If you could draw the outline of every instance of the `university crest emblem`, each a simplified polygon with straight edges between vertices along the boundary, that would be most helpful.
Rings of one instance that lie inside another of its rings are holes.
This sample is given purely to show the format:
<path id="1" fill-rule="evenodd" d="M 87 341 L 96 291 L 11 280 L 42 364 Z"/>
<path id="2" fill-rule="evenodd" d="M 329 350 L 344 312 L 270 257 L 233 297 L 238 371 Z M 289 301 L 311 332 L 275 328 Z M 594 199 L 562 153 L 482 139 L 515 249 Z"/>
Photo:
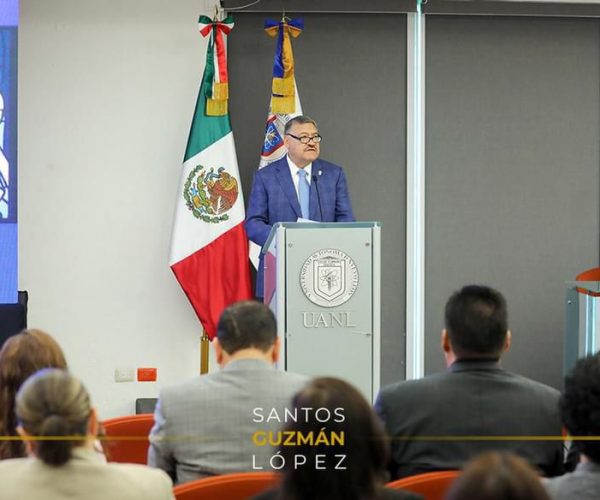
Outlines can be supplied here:
<path id="1" fill-rule="evenodd" d="M 346 302 L 353 296 L 358 286 L 359 279 L 357 267 L 352 258 L 340 250 L 328 248 L 317 251 L 306 260 L 301 268 L 300 281 L 301 287 L 305 295 L 311 302 L 324 307 L 336 307 Z"/>
<path id="2" fill-rule="evenodd" d="M 283 146 L 283 139 L 276 125 L 276 117 L 274 116 L 267 121 L 264 141 L 262 153 L 261 153 L 263 157 L 268 157 L 274 153 Z"/>
<path id="3" fill-rule="evenodd" d="M 195 217 L 209 223 L 218 223 L 229 219 L 228 211 L 232 208 L 238 197 L 239 189 L 237 179 L 226 171 L 225 167 L 219 167 L 216 172 L 213 167 L 209 168 L 199 165 L 190 172 L 184 186 L 184 197 L 186 205 Z"/>

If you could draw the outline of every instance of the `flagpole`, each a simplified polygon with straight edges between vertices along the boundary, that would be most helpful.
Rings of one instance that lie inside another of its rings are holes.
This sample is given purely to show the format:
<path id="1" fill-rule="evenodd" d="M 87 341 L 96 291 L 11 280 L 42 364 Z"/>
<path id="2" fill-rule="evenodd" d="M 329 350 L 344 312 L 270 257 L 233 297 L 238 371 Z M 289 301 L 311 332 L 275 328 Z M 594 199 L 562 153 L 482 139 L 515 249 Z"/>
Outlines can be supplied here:
<path id="1" fill-rule="evenodd" d="M 208 373 L 209 369 L 209 347 L 210 341 L 205 329 L 203 328 L 201 337 L 200 348 L 200 374 L 202 375 Z"/>

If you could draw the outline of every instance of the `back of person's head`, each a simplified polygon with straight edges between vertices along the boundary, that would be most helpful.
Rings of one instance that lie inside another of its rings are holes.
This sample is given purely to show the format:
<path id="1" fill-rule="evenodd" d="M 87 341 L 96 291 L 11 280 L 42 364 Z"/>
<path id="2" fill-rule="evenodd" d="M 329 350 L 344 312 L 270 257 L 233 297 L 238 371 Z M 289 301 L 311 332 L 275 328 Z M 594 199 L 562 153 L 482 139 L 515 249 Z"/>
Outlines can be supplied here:
<path id="1" fill-rule="evenodd" d="M 469 285 L 456 292 L 451 296 L 446 304 L 445 313 L 445 326 L 454 352 L 458 358 L 491 357 L 500 357 L 507 339 L 508 323 L 506 302 L 501 293 L 487 286 Z"/>
<path id="2" fill-rule="evenodd" d="M 564 390 L 560 400 L 560 408 L 562 420 L 570 435 L 576 437 L 596 436 L 600 435 L 600 352 L 595 355 L 580 359 L 570 373 L 566 376 Z M 600 442 L 593 440 L 580 440 L 574 439 L 573 446 L 580 452 L 587 456 L 591 461 L 600 464 Z"/>
<path id="3" fill-rule="evenodd" d="M 513 454 L 492 452 L 483 454 L 470 461 L 465 467 L 463 472 L 451 487 L 445 500 L 549 500 L 547 493 L 534 469 L 523 459 Z"/>
<path id="4" fill-rule="evenodd" d="M 376 491 L 386 478 L 386 468 L 389 456 L 387 439 L 381 424 L 369 404 L 358 390 L 343 380 L 325 377 L 314 379 L 295 395 L 292 402 L 292 414 L 298 418 L 288 420 L 284 427 L 284 432 L 291 432 L 296 442 L 295 446 L 280 445 L 279 452 L 285 460 L 281 497 L 288 499 L 302 499 L 306 498 L 335 500 L 340 499 L 348 500 L 374 498 Z M 301 442 L 301 436 L 314 438 L 312 442 Z M 333 440 L 335 436 L 343 436 L 343 442 Z M 319 435 L 326 440 L 319 441 Z M 304 464 L 296 465 L 304 460 Z"/>
<path id="5" fill-rule="evenodd" d="M 27 435 L 36 438 L 32 445 L 35 455 L 48 465 L 59 466 L 67 462 L 71 457 L 72 449 L 77 446 L 82 446 L 88 433 L 88 421 L 92 411 L 89 395 L 82 383 L 66 371 L 57 369 L 44 369 L 31 376 L 23 385 L 17 394 L 16 403 L 16 414 L 20 425 Z M 46 436 L 54 438 L 49 440 L 38 439 Z M 72 435 L 75 439 L 59 439 Z"/>
<path id="6" fill-rule="evenodd" d="M 217 328 L 217 337 L 220 345 L 228 354 L 232 354 L 243 349 L 254 348 L 267 352 L 274 344 L 277 337 L 277 327 L 275 317 L 269 308 L 265 305 L 256 301 L 241 301 L 233 304 L 225 309 L 220 318 Z"/>
<path id="7" fill-rule="evenodd" d="M 14 405 L 16 393 L 21 385 L 30 375 L 43 368 L 55 368 L 66 369 L 67 366 L 64 355 L 60 347 L 50 335 L 40 330 L 30 329 L 8 338 L 0 351 L 0 433 L 5 436 L 16 436 L 16 421 L 14 413 Z M 26 452 L 21 441 L 0 441 L 0 459 L 20 457 L 25 456 Z"/>

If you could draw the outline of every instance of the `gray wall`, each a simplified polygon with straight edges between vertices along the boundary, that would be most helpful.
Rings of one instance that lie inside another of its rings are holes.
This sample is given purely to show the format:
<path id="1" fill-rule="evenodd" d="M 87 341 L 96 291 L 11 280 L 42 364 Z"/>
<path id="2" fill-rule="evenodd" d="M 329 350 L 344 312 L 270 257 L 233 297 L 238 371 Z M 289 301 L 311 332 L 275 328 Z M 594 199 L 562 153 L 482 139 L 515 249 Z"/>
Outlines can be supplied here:
<path id="1" fill-rule="evenodd" d="M 322 157 L 343 166 L 348 176 L 353 206 L 357 220 L 377 220 L 383 222 L 382 251 L 383 278 L 382 287 L 382 383 L 404 377 L 405 271 L 405 171 L 406 19 L 405 15 L 373 16 L 313 14 L 304 16 L 306 29 L 293 43 L 297 83 L 304 113 L 316 119 L 323 137 Z M 231 91 L 231 115 L 244 191 L 247 200 L 253 174 L 258 165 L 270 95 L 270 87 L 275 41 L 263 33 L 263 23 L 269 14 L 246 14 L 239 12 L 235 14 L 236 27 L 229 38 L 229 64 Z"/>
<path id="2" fill-rule="evenodd" d="M 507 297 L 514 347 L 506 358 L 506 367 L 558 387 L 561 383 L 564 280 L 573 279 L 578 272 L 598 264 L 599 162 L 599 33 L 597 20 L 524 18 L 428 16 L 427 21 L 426 156 L 426 372 L 442 369 L 439 341 L 444 303 L 450 292 L 470 282 L 490 284 L 500 289 Z"/>
<path id="3" fill-rule="evenodd" d="M 30 292 L 28 326 L 45 329 L 56 338 L 65 351 L 70 370 L 83 380 L 102 419 L 134 412 L 135 397 L 156 397 L 160 388 L 199 374 L 200 323 L 167 264 L 173 213 L 188 133 L 204 64 L 206 42 L 197 31 L 198 13 L 212 14 L 208 0 L 115 0 L 101 4 L 95 0 L 20 0 L 18 133 L 19 189 L 19 287 Z M 134 369 L 140 367 L 157 367 L 158 382 L 114 383 L 114 369 Z"/>
<path id="4" fill-rule="evenodd" d="M 134 397 L 156 397 L 159 387 L 198 374 L 199 323 L 167 265 L 173 206 L 190 122 L 204 63 L 205 40 L 196 32 L 198 13 L 214 14 L 209 1 L 114 0 L 110 7 L 92 0 L 22 0 L 19 35 L 19 286 L 30 291 L 30 326 L 48 329 L 64 347 L 71 369 L 84 380 L 103 418 L 133 411 Z M 598 21 L 428 17 L 427 160 L 427 369 L 441 368 L 437 341 L 444 300 L 451 290 L 470 280 L 491 282 L 508 294 L 516 346 L 506 364 L 541 380 L 559 381 L 562 322 L 562 282 L 598 262 Z M 383 383 L 402 376 L 405 285 L 405 17 L 401 16 L 306 16 L 306 31 L 294 42 L 300 91 L 305 110 L 319 121 L 324 135 L 323 156 L 346 167 L 357 217 L 384 222 Z M 258 158 L 266 114 L 274 42 L 261 32 L 264 15 L 238 14 L 230 40 L 232 115 L 246 194 Z M 159 382 L 118 384 L 113 381 L 115 367 L 157 366 Z"/>
<path id="5" fill-rule="evenodd" d="M 562 375 L 563 283 L 583 269 L 597 265 L 599 249 L 599 152 L 599 38 L 597 20 L 429 15 L 426 22 L 426 157 L 425 364 L 427 374 L 444 368 L 439 343 L 445 301 L 452 291 L 470 282 L 491 284 L 507 296 L 514 342 L 504 366 L 559 387 Z M 319 120 L 324 137 L 323 156 L 346 166 L 358 219 L 384 221 L 383 326 L 383 383 L 405 376 L 398 360 L 404 349 L 405 213 L 405 16 L 314 15 L 305 16 L 307 29 L 294 43 L 299 90 L 305 112 Z M 232 111 L 244 184 L 247 193 L 258 158 L 269 97 L 269 82 L 274 40 L 255 36 L 267 14 L 236 14 L 236 36 L 230 38 L 232 94 Z"/>

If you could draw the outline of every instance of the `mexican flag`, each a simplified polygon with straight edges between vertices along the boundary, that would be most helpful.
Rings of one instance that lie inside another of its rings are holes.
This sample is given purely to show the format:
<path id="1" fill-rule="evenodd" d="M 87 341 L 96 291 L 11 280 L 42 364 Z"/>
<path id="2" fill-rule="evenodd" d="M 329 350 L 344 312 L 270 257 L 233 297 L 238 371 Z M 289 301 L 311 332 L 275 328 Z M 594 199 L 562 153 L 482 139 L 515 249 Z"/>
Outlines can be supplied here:
<path id="1" fill-rule="evenodd" d="M 230 17 L 217 23 L 202 15 L 199 22 L 200 32 L 205 36 L 210 36 L 204 73 L 191 125 L 177 197 L 169 261 L 170 266 L 211 340 L 215 336 L 217 322 L 224 308 L 234 302 L 252 298 L 248 262 L 248 241 L 243 225 L 245 215 L 243 198 L 233 135 L 227 107 L 228 89 L 225 38 L 234 25 Z"/>

